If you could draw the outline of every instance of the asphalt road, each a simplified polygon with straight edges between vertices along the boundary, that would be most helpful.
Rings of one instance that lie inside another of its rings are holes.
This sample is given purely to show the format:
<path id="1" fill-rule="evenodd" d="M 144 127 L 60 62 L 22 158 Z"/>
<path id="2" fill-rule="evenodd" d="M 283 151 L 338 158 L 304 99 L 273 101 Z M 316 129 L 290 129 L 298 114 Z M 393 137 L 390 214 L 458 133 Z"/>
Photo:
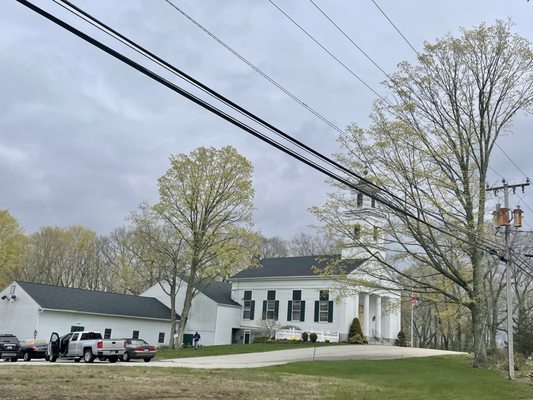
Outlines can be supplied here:
<path id="1" fill-rule="evenodd" d="M 284 364 L 291 362 L 317 360 L 341 360 L 345 359 L 364 360 L 395 359 L 444 355 L 460 355 L 465 353 L 437 350 L 378 345 L 343 345 L 323 347 L 285 350 L 268 352 L 188 358 L 171 359 L 146 363 L 142 361 L 120 362 L 113 364 L 106 362 L 95 362 L 94 365 L 99 365 L 133 367 L 176 367 L 209 369 L 218 368 L 226 369 L 233 368 L 252 368 Z M 0 361 L 0 367 L 13 365 L 42 366 L 67 365 L 83 366 L 84 362 L 76 363 L 69 361 L 59 360 L 55 363 L 50 363 L 43 360 L 33 360 L 27 363 L 20 360 L 16 363 Z"/>

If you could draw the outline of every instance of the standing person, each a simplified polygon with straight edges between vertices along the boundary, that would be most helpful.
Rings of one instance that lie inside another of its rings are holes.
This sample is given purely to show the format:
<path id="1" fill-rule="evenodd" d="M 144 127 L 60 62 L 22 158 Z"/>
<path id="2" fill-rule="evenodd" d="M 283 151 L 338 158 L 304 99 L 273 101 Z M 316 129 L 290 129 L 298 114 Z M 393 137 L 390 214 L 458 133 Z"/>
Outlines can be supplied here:
<path id="1" fill-rule="evenodd" d="M 198 349 L 199 345 L 199 341 L 201 337 L 199 333 L 198 334 L 197 330 L 193 336 L 194 345 L 195 349 Z"/>

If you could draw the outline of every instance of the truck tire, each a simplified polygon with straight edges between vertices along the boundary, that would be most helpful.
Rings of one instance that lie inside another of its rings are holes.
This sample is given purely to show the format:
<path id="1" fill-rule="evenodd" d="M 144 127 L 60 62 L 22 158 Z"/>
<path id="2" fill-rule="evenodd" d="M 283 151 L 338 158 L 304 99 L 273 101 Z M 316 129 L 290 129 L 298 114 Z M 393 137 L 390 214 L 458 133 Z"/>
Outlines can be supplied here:
<path id="1" fill-rule="evenodd" d="M 144 362 L 150 362 L 151 360 L 151 358 L 144 358 Z"/>
<path id="2" fill-rule="evenodd" d="M 81 358 L 76 357 L 75 359 L 74 357 L 74 362 L 77 363 L 79 363 L 81 360 Z"/>
<path id="3" fill-rule="evenodd" d="M 109 364 L 110 363 L 116 363 L 118 361 L 118 357 L 116 356 L 112 356 L 108 357 Z"/>
<path id="4" fill-rule="evenodd" d="M 17 362 L 18 358 L 19 357 L 11 357 L 11 362 Z"/>
<path id="5" fill-rule="evenodd" d="M 125 352 L 122 357 L 122 361 L 127 362 L 131 361 L 130 360 L 130 356 L 129 353 Z"/>
<path id="6" fill-rule="evenodd" d="M 23 355 L 23 360 L 27 362 L 30 361 L 31 361 L 31 355 L 27 352 L 26 351 Z"/>
<path id="7" fill-rule="evenodd" d="M 86 349 L 83 354 L 84 362 L 87 363 L 91 363 L 93 362 L 95 357 L 94 356 L 91 349 Z"/>
<path id="8" fill-rule="evenodd" d="M 56 356 L 51 356 L 50 358 L 49 356 L 49 361 L 53 363 L 54 362 L 58 359 L 57 358 Z"/>

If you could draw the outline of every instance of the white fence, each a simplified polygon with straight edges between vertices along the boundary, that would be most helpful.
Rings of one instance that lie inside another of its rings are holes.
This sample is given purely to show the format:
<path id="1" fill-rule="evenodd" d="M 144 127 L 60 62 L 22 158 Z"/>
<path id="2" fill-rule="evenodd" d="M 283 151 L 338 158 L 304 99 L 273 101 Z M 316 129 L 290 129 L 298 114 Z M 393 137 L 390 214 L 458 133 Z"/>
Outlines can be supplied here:
<path id="1" fill-rule="evenodd" d="M 301 340 L 301 336 L 304 331 L 301 329 L 292 328 L 290 329 L 280 329 L 276 331 L 275 339 Z M 317 333 L 317 342 L 324 342 L 327 340 L 330 342 L 339 342 L 339 332 L 319 331 L 305 331 L 309 334 L 313 333 Z"/>

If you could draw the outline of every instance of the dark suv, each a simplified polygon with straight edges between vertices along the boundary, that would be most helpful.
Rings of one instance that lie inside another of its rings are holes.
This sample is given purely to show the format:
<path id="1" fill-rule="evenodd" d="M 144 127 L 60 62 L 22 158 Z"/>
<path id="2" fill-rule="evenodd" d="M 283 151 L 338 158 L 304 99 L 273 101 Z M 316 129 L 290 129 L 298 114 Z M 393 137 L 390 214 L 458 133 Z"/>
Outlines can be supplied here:
<path id="1" fill-rule="evenodd" d="M 20 348 L 20 343 L 16 336 L 9 334 L 0 334 L 0 359 L 7 361 L 11 360 L 13 362 L 17 362 Z"/>

